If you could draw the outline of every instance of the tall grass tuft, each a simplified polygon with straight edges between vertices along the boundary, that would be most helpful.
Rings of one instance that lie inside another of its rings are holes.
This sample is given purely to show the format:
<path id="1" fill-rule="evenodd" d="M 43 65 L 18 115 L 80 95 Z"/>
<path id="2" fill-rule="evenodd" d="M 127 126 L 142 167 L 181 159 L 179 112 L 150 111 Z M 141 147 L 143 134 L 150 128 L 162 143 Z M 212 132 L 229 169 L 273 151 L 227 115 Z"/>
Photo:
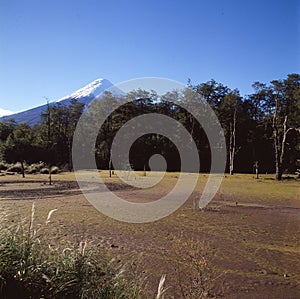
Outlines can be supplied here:
<path id="1" fill-rule="evenodd" d="M 164 297 L 164 293 L 165 293 L 167 289 L 164 288 L 165 278 L 166 280 L 166 275 L 162 275 L 162 276 L 159 283 L 158 288 L 156 299 L 163 299 Z"/>
<path id="2" fill-rule="evenodd" d="M 139 279 L 137 274 L 132 279 L 125 270 L 125 267 L 109 259 L 101 248 L 98 248 L 87 241 L 83 241 L 78 244 L 74 244 L 66 246 L 68 244 L 55 244 L 55 246 L 50 246 L 54 241 L 41 236 L 44 234 L 40 231 L 35 229 L 35 206 L 33 203 L 30 218 L 26 222 L 23 218 L 17 225 L 7 226 L 8 221 L 4 221 L 9 217 L 1 217 L 0 226 L 0 298 L 6 299 L 11 298 L 83 298 L 107 298 L 117 299 L 130 298 L 135 299 L 149 298 L 142 289 L 144 281 Z M 45 229 L 49 228 L 50 217 L 56 209 L 49 211 L 45 224 Z"/>

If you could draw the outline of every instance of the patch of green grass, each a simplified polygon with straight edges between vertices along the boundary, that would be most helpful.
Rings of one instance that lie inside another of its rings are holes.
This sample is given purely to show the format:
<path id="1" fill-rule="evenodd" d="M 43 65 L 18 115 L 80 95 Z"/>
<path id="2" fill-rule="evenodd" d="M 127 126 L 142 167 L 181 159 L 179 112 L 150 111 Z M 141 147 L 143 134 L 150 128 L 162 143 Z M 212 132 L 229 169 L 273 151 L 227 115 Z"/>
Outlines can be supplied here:
<path id="1" fill-rule="evenodd" d="M 232 176 L 227 175 L 223 180 L 218 194 L 222 194 L 224 198 L 230 201 L 239 201 L 240 199 L 244 199 L 252 201 L 261 202 L 272 200 L 281 201 L 287 200 L 300 199 L 299 192 L 299 183 L 296 179 L 277 181 L 274 180 L 274 175 L 260 175 L 260 179 L 256 180 L 253 175 L 247 174 L 236 174 Z"/>

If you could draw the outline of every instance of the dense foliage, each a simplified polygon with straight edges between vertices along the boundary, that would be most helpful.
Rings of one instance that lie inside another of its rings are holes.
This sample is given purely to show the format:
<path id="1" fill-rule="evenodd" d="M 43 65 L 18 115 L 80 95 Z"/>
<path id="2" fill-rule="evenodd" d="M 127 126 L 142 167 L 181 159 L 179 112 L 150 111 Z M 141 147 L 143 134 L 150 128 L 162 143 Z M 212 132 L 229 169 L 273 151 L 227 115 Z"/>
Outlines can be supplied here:
<path id="1" fill-rule="evenodd" d="M 123 105 L 110 114 L 101 128 L 98 135 L 95 152 L 98 168 L 107 169 L 110 163 L 110 150 L 113 139 L 117 131 L 128 121 L 136 116 L 148 113 L 161 113 L 179 121 L 192 135 L 198 148 L 201 164 L 201 171 L 209 171 L 210 165 L 210 150 L 206 134 L 196 119 L 180 106 L 175 103 L 188 102 L 192 91 L 205 98 L 216 113 L 223 128 L 226 140 L 228 156 L 227 171 L 234 172 L 252 172 L 254 165 L 259 166 L 259 172 L 276 172 L 276 178 L 280 180 L 283 172 L 294 172 L 299 168 L 300 146 L 300 74 L 289 74 L 286 79 L 273 81 L 267 85 L 256 81 L 253 85 L 254 92 L 242 98 L 237 89 L 233 90 L 213 80 L 197 85 L 190 85 L 183 92 L 173 91 L 159 97 L 154 91 L 135 90 L 124 96 L 114 96 L 107 91 L 101 99 L 101 105 L 93 103 L 89 110 L 96 115 L 105 109 L 112 111 L 115 104 L 123 100 L 133 100 Z M 50 165 L 66 166 L 72 170 L 72 139 L 76 126 L 85 106 L 73 100 L 70 106 L 64 106 L 60 104 L 50 105 L 44 113 L 42 123 L 32 128 L 25 124 L 17 124 L 10 120 L 0 123 L 0 152 L 3 161 L 11 163 L 20 162 L 32 163 L 42 161 Z M 168 171 L 180 170 L 180 161 L 178 152 L 174 144 L 165 137 L 155 134 L 150 134 L 137 139 L 130 150 L 130 161 L 135 170 L 147 168 L 149 159 L 155 153 L 161 154 L 167 159 Z M 167 101 L 171 98 L 174 102 Z"/>

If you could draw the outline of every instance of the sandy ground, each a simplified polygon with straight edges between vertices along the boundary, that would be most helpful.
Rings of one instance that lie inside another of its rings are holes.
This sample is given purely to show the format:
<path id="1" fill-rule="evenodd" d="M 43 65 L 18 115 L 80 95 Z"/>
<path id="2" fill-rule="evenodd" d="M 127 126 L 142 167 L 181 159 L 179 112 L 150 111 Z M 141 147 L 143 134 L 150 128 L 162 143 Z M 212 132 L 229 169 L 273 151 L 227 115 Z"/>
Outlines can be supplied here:
<path id="1" fill-rule="evenodd" d="M 204 211 L 196 210 L 193 203 L 200 197 L 208 175 L 200 175 L 197 187 L 189 199 L 179 210 L 167 217 L 152 223 L 142 224 L 135 224 L 120 222 L 103 215 L 92 206 L 82 194 L 72 173 L 63 173 L 53 176 L 54 183 L 51 187 L 47 183 L 47 175 L 28 175 L 24 180 L 17 175 L 0 177 L 0 209 L 10 215 L 6 221 L 17 221 L 18 218 L 29 217 L 32 201 L 36 206 L 36 215 L 35 224 L 42 227 L 50 210 L 57 209 L 43 234 L 48 234 L 49 242 L 54 243 L 60 239 L 78 242 L 85 240 L 102 247 L 122 262 L 134 259 L 141 269 L 146 271 L 148 278 L 147 287 L 151 295 L 155 293 L 161 275 L 166 274 L 167 298 L 182 298 L 179 286 L 192 287 L 196 284 L 193 270 L 199 258 L 205 254 L 210 262 L 209 281 L 205 281 L 205 287 L 225 298 L 300 298 L 300 182 L 293 179 L 275 183 L 271 176 L 263 176 L 257 181 L 250 175 L 236 175 L 232 177 L 225 177 L 219 192 L 215 198 Z M 109 178 L 107 172 L 100 172 L 109 189 L 125 199 L 141 202 L 156 200 L 174 187 L 179 174 L 169 173 L 159 185 L 147 191 L 126 186 L 115 176 Z M 192 244 L 200 243 L 202 252 L 196 253 Z"/>

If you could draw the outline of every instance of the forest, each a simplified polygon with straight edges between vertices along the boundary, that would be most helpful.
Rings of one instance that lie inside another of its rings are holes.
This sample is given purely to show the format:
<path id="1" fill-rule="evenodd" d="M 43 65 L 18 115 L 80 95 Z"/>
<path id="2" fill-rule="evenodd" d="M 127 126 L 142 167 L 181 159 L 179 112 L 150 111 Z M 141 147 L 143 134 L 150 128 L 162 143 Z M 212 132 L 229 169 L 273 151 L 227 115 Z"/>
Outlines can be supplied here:
<path id="1" fill-rule="evenodd" d="M 193 91 L 206 100 L 215 112 L 224 131 L 226 141 L 227 159 L 226 171 L 231 174 L 238 173 L 252 173 L 256 171 L 260 173 L 274 173 L 276 180 L 281 180 L 284 173 L 296 173 L 300 167 L 300 74 L 289 74 L 286 79 L 275 80 L 268 83 L 253 82 L 253 94 L 242 97 L 238 89 L 232 89 L 214 80 L 194 85 L 189 81 L 186 89 L 180 92 L 172 91 L 160 96 L 154 91 L 134 90 L 123 96 L 115 96 L 109 92 L 105 92 L 98 106 L 93 102 L 89 108 L 92 113 L 98 114 L 105 105 L 110 107 L 126 98 L 131 100 L 111 113 L 99 131 L 95 148 L 95 156 L 99 169 L 108 169 L 110 165 L 111 145 L 115 135 L 126 122 L 134 117 L 148 113 L 158 113 L 166 115 L 178 121 L 186 128 L 193 138 L 197 146 L 201 163 L 200 172 L 210 172 L 210 148 L 205 132 L 197 120 L 178 104 L 189 100 L 189 92 Z M 16 124 L 13 119 L 6 120 L 0 123 L 0 161 L 7 163 L 20 163 L 24 172 L 25 166 L 42 161 L 49 165 L 53 165 L 72 171 L 72 146 L 73 136 L 77 123 L 85 108 L 83 104 L 78 102 L 74 99 L 68 107 L 57 103 L 47 105 L 47 109 L 42 115 L 42 122 L 32 128 L 25 123 Z M 164 136 L 150 134 L 141 137 L 133 144 L 130 153 L 130 161 L 134 170 L 149 169 L 148 160 L 153 154 L 158 153 L 165 157 L 168 171 L 180 171 L 180 161 L 177 150 L 173 143 Z M 172 102 L 168 101 L 172 97 Z"/>

